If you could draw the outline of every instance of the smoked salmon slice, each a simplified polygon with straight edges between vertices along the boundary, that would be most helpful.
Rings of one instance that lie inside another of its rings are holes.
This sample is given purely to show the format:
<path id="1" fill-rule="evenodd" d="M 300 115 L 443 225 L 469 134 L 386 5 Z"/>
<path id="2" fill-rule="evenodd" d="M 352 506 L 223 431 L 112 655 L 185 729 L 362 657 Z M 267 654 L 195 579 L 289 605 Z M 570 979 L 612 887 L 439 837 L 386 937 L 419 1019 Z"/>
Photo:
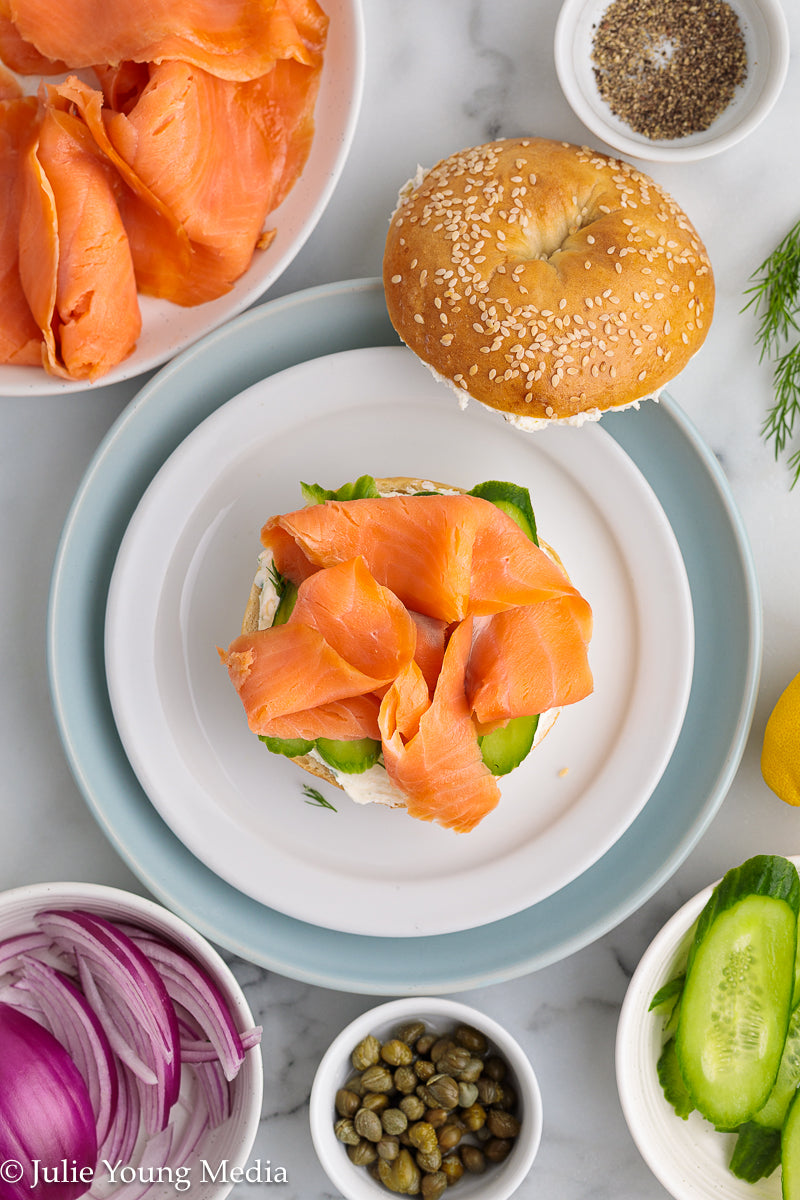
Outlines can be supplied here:
<path id="1" fill-rule="evenodd" d="M 406 739 L 393 718 L 401 704 L 388 693 L 382 705 L 379 719 L 386 770 L 395 786 L 406 796 L 408 814 L 418 819 L 437 822 L 459 833 L 469 832 L 498 804 L 500 793 L 496 780 L 482 760 L 472 713 L 465 693 L 465 675 L 472 642 L 472 617 L 460 622 L 450 637 L 432 701 L 419 718 L 416 731 Z"/>
<path id="2" fill-rule="evenodd" d="M 26 155 L 21 172 L 22 198 L 19 232 L 21 282 L 33 315 L 44 339 L 44 364 L 49 372 L 62 377 L 93 380 L 131 353 L 142 329 L 135 278 L 128 240 L 117 208 L 110 166 L 98 149 L 82 121 L 58 107 L 58 96 L 45 93 L 37 137 Z"/>
<path id="3" fill-rule="evenodd" d="M 261 540 L 272 553 L 276 571 L 298 587 L 297 600 L 287 624 L 238 638 L 222 656 L 254 730 L 286 738 L 330 736 L 313 730 L 330 727 L 330 703 L 369 705 L 368 720 L 358 725 L 365 711 L 336 711 L 342 726 L 372 731 L 346 735 L 380 737 L 385 772 L 405 799 L 409 815 L 462 833 L 471 830 L 497 805 L 500 794 L 495 777 L 483 761 L 479 737 L 519 716 L 531 716 L 583 699 L 593 688 L 587 650 L 592 630 L 592 610 L 562 570 L 504 511 L 485 499 L 470 495 L 402 495 L 320 503 L 266 521 Z M 322 644 L 341 658 L 335 665 L 341 677 L 330 690 L 327 660 L 319 659 Z"/>
<path id="4" fill-rule="evenodd" d="M 37 117 L 37 101 L 33 98 L 10 98 L 0 101 L 0 363 L 14 363 L 20 365 L 42 365 L 42 334 L 32 314 L 22 284 L 19 268 L 19 223 L 22 200 L 20 180 L 20 164 L 34 136 Z M 7 90 L 9 95 L 14 91 L 10 85 Z"/>
<path id="5" fill-rule="evenodd" d="M 377 580 L 392 590 L 409 609 L 448 622 L 461 620 L 469 612 L 479 615 L 569 594 L 579 596 L 561 569 L 529 538 L 510 517 L 486 499 L 465 495 L 413 495 L 328 502 L 272 518 L 262 529 L 262 544 L 272 549 L 279 572 L 296 582 L 315 569 L 360 554 Z"/>
<path id="6" fill-rule="evenodd" d="M 269 71 L 277 59 L 292 58 L 303 63 L 309 55 L 286 0 L 148 0 L 147 4 L 98 3 L 94 0 L 60 0 L 55 12 L 51 0 L 3 0 L 9 17 L 20 39 L 34 48 L 43 59 L 62 60 L 73 70 L 92 67 L 97 62 L 114 66 L 126 61 L 157 63 L 179 59 L 228 79 L 251 80 Z"/>

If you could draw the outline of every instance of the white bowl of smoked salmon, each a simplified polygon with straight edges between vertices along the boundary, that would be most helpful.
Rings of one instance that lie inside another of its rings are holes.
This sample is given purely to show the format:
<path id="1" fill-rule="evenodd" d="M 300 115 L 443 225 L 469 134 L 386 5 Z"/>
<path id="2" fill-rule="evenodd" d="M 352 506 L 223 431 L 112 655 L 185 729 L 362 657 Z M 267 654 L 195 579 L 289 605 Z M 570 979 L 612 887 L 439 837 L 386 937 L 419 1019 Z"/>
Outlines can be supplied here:
<path id="1" fill-rule="evenodd" d="M 275 282 L 312 232 L 336 185 L 352 140 L 363 84 L 363 27 L 358 0 L 304 0 L 290 10 L 273 4 L 241 5 L 235 23 L 220 30 L 211 0 L 194 7 L 190 26 L 174 13 L 165 26 L 135 6 L 74 1 L 57 19 L 37 0 L 22 0 L 5 20 L 0 77 L 5 153 L 9 158 L 6 237 L 18 269 L 6 273 L 0 317 L 0 394 L 51 393 L 122 380 L 152 369 L 249 306 Z M 17 152 L 33 138 L 31 154 Z"/>
<path id="2" fill-rule="evenodd" d="M 411 997 L 387 1002 L 360 1015 L 336 1036 L 317 1068 L 310 1099 L 309 1118 L 314 1148 L 331 1182 L 347 1200 L 376 1200 L 400 1192 L 438 1200 L 452 1185 L 467 1200 L 508 1200 L 528 1175 L 537 1153 L 542 1131 L 542 1101 L 537 1079 L 525 1050 L 505 1028 L 478 1010 L 449 998 Z"/>

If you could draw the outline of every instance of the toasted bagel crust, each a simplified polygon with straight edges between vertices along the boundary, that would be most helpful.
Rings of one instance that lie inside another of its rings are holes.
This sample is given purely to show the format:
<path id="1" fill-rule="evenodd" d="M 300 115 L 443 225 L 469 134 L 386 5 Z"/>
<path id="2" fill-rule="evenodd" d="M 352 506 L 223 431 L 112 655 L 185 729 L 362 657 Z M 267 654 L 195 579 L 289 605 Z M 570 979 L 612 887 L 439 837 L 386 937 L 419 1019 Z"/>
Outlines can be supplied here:
<path id="1" fill-rule="evenodd" d="M 400 337 L 431 369 L 467 396 L 512 416 L 540 420 L 570 420 L 635 403 L 656 393 L 680 371 L 706 338 L 713 313 L 715 284 L 706 249 L 685 213 L 652 179 L 632 166 L 586 147 L 534 138 L 492 142 L 448 157 L 404 189 L 391 221 L 384 254 L 383 277 L 389 316 Z"/>

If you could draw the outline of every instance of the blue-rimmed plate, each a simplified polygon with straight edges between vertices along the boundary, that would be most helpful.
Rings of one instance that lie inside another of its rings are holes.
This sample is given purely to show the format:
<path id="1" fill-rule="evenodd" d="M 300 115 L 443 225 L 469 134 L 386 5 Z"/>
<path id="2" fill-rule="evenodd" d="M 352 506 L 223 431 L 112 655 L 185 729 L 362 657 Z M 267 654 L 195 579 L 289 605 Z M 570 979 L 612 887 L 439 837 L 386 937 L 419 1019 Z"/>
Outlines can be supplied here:
<path id="1" fill-rule="evenodd" d="M 372 994 L 427 993 L 465 989 L 518 976 L 566 956 L 612 928 L 644 902 L 675 871 L 701 835 L 724 798 L 740 760 L 752 716 L 761 657 L 760 605 L 749 548 L 720 467 L 679 408 L 668 398 L 632 413 L 605 417 L 602 424 L 644 474 L 667 515 L 681 547 L 691 590 L 695 630 L 695 669 L 687 716 L 672 757 L 649 802 L 627 831 L 600 860 L 564 888 L 523 911 L 478 928 L 435 936 L 391 939 L 334 931 L 289 917 L 245 896 L 194 858 L 158 816 L 140 786 L 119 741 L 106 686 L 102 633 L 108 586 L 120 542 L 142 493 L 175 447 L 211 412 L 261 378 L 313 357 L 359 347 L 395 344 L 378 280 L 362 280 L 317 288 L 255 308 L 184 353 L 144 387 L 104 440 L 84 478 L 66 523 L 54 570 L 48 628 L 48 654 L 54 708 L 68 759 L 92 812 L 125 861 L 155 895 L 217 943 L 258 964 L 319 985 Z M 697 512 L 703 511 L 703 540 L 698 537 Z"/>

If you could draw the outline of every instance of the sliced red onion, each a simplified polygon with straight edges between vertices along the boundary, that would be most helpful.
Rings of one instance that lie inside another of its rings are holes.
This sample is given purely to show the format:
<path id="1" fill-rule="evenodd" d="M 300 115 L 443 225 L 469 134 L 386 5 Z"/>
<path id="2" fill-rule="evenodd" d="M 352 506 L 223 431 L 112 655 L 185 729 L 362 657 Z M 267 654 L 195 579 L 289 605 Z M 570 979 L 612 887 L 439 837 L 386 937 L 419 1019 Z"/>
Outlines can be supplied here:
<path id="1" fill-rule="evenodd" d="M 0 1005 L 0 1162 L 21 1164 L 21 1179 L 14 1180 L 5 1173 L 2 1188 L 3 1200 L 75 1200 L 88 1190 L 92 1180 L 80 1181 L 81 1171 L 92 1174 L 96 1166 L 98 1150 L 94 1116 L 86 1083 L 68 1053 L 55 1037 L 29 1016 L 6 1005 Z M 56 1168 L 63 1160 L 71 1165 L 63 1180 L 35 1181 L 34 1162 Z"/>
<path id="2" fill-rule="evenodd" d="M 169 1161 L 174 1132 L 171 1124 L 151 1137 L 145 1145 L 136 1170 L 136 1177 L 130 1183 L 124 1184 L 114 1191 L 114 1200 L 138 1200 L 147 1195 L 154 1183 L 158 1183 L 158 1169 L 166 1166 Z"/>
<path id="3" fill-rule="evenodd" d="M 243 1061 L 245 1050 L 260 1040 L 261 1028 L 248 1031 L 248 1047 L 243 1046 L 242 1035 L 237 1028 L 224 997 L 210 976 L 193 960 L 179 950 L 145 934 L 132 934 L 132 938 L 159 970 L 170 997 L 193 1016 L 216 1050 L 226 1077 L 229 1081 L 236 1077 Z"/>
<path id="4" fill-rule="evenodd" d="M 113 1163 L 127 1163 L 131 1160 L 141 1128 L 141 1117 L 139 1097 L 134 1078 L 117 1059 L 116 1066 L 118 1085 L 118 1100 L 115 1117 L 106 1139 L 100 1149 L 100 1158 Z"/>
<path id="5" fill-rule="evenodd" d="M 37 922 L 41 929 L 50 934 L 58 945 L 71 949 L 74 953 L 81 952 L 92 965 L 92 973 L 101 984 L 109 984 L 113 993 L 119 993 L 129 1002 L 134 1016 L 152 1035 L 168 1060 L 176 1059 L 178 1050 L 175 1014 L 163 981 L 157 970 L 130 938 L 102 917 L 85 912 L 56 910 L 38 914 Z"/>
<path id="6" fill-rule="evenodd" d="M 189 1160 L 207 1129 L 219 1125 L 232 1113 L 230 1082 L 241 1067 L 245 1054 L 260 1042 L 261 1028 L 240 1031 L 221 991 L 204 967 L 171 943 L 136 926 L 76 910 L 58 910 L 38 913 L 36 931 L 0 941 L 0 1005 L 38 1030 L 38 1036 L 53 1039 L 81 1084 L 93 1136 L 94 1166 L 99 1154 L 110 1162 L 129 1164 L 141 1153 L 136 1181 L 115 1191 L 114 1200 L 141 1200 L 151 1192 L 148 1167 L 158 1184 L 158 1166 L 176 1168 Z M 0 1200 L 41 1200 L 27 1185 L 20 1193 L 0 1183 Z M 80 1163 L 77 1151 L 43 1151 L 41 1161 Z M 88 1189 L 66 1192 L 49 1180 L 46 1200 L 70 1200 Z M 3 1151 L 4 1091 L 0 1070 L 0 1155 Z M 26 1164 L 33 1159 L 20 1142 L 18 1154 L 6 1153 Z M 138 1149 L 143 1133 L 147 1135 L 142 1152 Z"/>
<path id="7" fill-rule="evenodd" d="M 95 1118 L 98 1145 L 104 1141 L 115 1112 L 118 1092 L 117 1077 L 111 1046 L 97 1017 L 84 996 L 68 978 L 44 963 L 26 955 L 22 963 L 23 978 L 34 989 L 50 1029 L 71 1056 L 87 1084 Z"/>

